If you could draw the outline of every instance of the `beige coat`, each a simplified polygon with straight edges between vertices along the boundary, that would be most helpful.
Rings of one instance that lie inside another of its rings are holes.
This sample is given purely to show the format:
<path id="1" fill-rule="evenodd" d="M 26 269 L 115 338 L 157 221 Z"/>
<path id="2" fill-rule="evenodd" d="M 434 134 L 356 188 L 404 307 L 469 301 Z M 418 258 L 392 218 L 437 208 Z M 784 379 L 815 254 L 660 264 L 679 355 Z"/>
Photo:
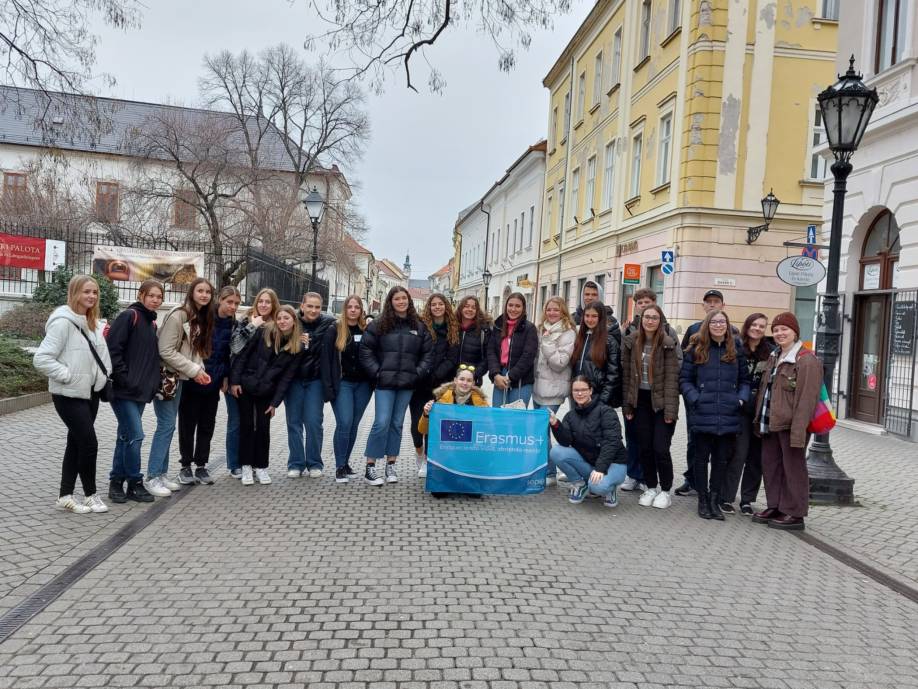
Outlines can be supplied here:
<path id="1" fill-rule="evenodd" d="M 187 313 L 183 308 L 177 307 L 168 313 L 158 330 L 158 344 L 159 352 L 163 366 L 171 371 L 177 372 L 182 380 L 193 379 L 204 370 L 202 357 L 193 351 Z"/>

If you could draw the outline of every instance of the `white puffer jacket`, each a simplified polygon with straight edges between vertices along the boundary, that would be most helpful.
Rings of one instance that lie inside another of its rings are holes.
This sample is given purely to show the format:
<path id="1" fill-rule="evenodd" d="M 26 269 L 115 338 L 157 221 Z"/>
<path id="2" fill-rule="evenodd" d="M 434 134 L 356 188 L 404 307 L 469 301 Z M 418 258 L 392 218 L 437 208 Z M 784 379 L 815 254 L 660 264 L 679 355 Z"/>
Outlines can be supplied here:
<path id="1" fill-rule="evenodd" d="M 97 352 L 107 370 L 111 373 L 111 362 L 105 341 L 99 325 L 94 333 L 88 329 L 86 317 L 75 313 L 65 305 L 57 308 L 50 316 L 45 326 L 46 334 L 33 358 L 34 367 L 49 378 L 49 391 L 53 394 L 82 399 L 90 399 L 92 390 L 99 391 L 105 386 L 106 379 L 92 355 L 88 343 L 78 330 L 82 330 L 94 344 Z"/>
<path id="2" fill-rule="evenodd" d="M 533 390 L 533 398 L 538 404 L 545 405 L 561 404 L 570 393 L 571 369 L 570 361 L 577 333 L 574 329 L 565 327 L 561 320 L 552 325 L 542 325 L 539 334 L 539 349 L 535 369 L 535 378 Z"/>

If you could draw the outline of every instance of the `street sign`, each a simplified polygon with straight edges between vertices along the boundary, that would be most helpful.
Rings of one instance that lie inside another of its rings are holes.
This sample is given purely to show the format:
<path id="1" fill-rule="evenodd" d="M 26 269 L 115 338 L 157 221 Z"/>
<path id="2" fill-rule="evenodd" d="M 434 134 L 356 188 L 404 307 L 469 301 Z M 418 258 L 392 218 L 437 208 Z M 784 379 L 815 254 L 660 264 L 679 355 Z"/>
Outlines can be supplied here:
<path id="1" fill-rule="evenodd" d="M 670 263 L 674 263 L 675 255 L 675 250 L 671 248 L 666 248 L 661 253 L 661 263 L 665 264 Z"/>
<path id="2" fill-rule="evenodd" d="M 800 255 L 813 259 L 818 259 L 818 251 L 815 245 L 811 244 L 803 248 Z"/>
<path id="3" fill-rule="evenodd" d="M 816 244 L 816 231 L 817 227 L 813 224 L 807 226 L 807 244 Z"/>
<path id="4" fill-rule="evenodd" d="M 776 269 L 777 276 L 788 285 L 799 287 L 804 287 L 818 284 L 826 275 L 826 269 L 820 261 L 804 256 L 791 256 L 778 263 Z"/>
<path id="5" fill-rule="evenodd" d="M 641 264 L 624 264 L 623 269 L 623 284 L 630 285 L 639 285 L 641 276 Z"/>
<path id="6" fill-rule="evenodd" d="M 661 266 L 662 273 L 667 276 L 674 274 L 674 263 L 662 263 Z"/>

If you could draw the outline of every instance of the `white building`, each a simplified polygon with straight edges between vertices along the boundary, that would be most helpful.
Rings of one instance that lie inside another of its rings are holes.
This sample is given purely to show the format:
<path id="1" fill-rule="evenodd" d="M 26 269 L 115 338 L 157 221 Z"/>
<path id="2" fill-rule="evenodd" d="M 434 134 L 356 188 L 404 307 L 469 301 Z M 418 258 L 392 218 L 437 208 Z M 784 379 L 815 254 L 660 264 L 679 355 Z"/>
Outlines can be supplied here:
<path id="1" fill-rule="evenodd" d="M 457 222 L 456 232 L 460 235 L 458 297 L 475 293 L 482 301 L 487 294 L 487 304 L 482 304 L 494 317 L 500 314 L 505 300 L 512 292 L 520 292 L 527 298 L 528 308 L 533 318 L 534 289 L 537 282 L 538 250 L 545 170 L 546 141 L 542 140 L 526 150 L 476 204 L 463 211 Z M 485 287 L 481 278 L 486 269 L 491 275 L 490 284 Z"/>
<path id="2" fill-rule="evenodd" d="M 844 328 L 839 365 L 839 417 L 874 425 L 897 434 L 918 439 L 918 390 L 915 386 L 916 368 L 916 312 L 918 308 L 918 108 L 918 3 L 901 0 L 867 0 L 840 3 L 838 72 L 845 73 L 851 52 L 857 57 L 856 69 L 863 72 L 866 84 L 877 89 L 880 98 L 860 146 L 851 159 L 853 170 L 847 181 L 839 290 L 843 294 Z M 827 241 L 832 212 L 832 179 L 830 175 L 825 188 L 824 237 Z"/>

